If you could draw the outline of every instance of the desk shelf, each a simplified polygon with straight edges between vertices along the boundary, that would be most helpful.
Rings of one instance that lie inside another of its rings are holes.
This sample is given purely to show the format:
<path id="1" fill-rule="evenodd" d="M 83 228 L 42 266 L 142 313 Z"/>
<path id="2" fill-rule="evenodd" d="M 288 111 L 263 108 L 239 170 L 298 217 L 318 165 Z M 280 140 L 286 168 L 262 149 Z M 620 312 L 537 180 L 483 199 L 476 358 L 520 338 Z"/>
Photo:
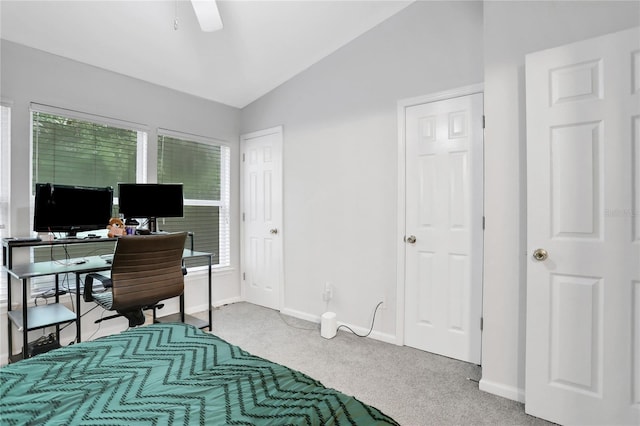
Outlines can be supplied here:
<path id="1" fill-rule="evenodd" d="M 9 311 L 7 316 L 12 324 L 21 332 L 26 334 L 28 331 L 35 330 L 51 326 L 59 326 L 60 324 L 69 323 L 76 321 L 76 314 L 61 304 L 56 303 L 51 304 L 27 308 L 27 327 L 25 327 L 22 309 Z M 14 363 L 23 359 L 27 356 L 27 352 L 23 351 L 16 354 L 9 353 L 9 362 Z"/>
<path id="2" fill-rule="evenodd" d="M 27 308 L 27 327 L 25 327 L 22 310 L 12 310 L 8 312 L 8 316 L 19 331 L 29 331 L 46 327 L 76 321 L 76 314 L 61 304 L 56 303 L 46 305 Z"/>
<path id="3" fill-rule="evenodd" d="M 76 297 L 76 308 L 78 312 L 74 312 L 58 302 L 57 296 L 54 303 L 30 307 L 28 296 L 29 281 L 33 278 L 44 276 L 55 276 L 56 283 L 55 290 L 58 291 L 58 275 L 70 273 L 75 274 L 91 272 L 109 269 L 109 265 L 97 256 L 92 256 L 90 260 L 60 262 L 56 261 L 47 261 L 14 265 L 14 250 L 41 247 L 47 247 L 104 243 L 116 244 L 117 239 L 113 238 L 71 239 L 59 239 L 48 241 L 40 241 L 6 238 L 2 240 L 3 256 L 3 263 L 7 268 L 8 295 L 9 309 L 7 313 L 8 321 L 7 333 L 9 362 L 14 362 L 29 357 L 29 351 L 28 332 L 52 326 L 56 328 L 56 339 L 60 339 L 60 325 L 75 322 L 77 341 L 80 341 L 80 301 Z M 12 303 L 12 278 L 21 281 L 21 307 L 17 309 L 11 309 Z M 13 333 L 14 329 L 22 334 L 22 350 L 18 353 L 13 353 Z"/>

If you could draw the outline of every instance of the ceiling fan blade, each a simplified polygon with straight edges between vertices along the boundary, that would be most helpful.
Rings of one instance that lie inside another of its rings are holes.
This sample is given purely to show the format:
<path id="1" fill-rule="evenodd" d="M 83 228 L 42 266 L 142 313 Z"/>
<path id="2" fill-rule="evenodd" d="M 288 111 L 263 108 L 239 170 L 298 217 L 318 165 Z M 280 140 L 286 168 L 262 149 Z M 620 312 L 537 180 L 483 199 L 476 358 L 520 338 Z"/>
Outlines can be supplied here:
<path id="1" fill-rule="evenodd" d="M 192 5 L 202 31 L 207 32 L 211 32 L 219 30 L 223 28 L 222 20 L 215 0 L 191 0 Z"/>

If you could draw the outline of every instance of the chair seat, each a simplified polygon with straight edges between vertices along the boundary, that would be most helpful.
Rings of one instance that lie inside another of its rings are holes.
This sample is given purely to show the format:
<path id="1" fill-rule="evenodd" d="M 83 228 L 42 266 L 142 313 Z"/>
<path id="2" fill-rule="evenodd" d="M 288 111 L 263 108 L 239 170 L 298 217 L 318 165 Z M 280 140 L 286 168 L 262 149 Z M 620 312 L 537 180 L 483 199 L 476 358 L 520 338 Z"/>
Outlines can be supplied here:
<path id="1" fill-rule="evenodd" d="M 111 291 L 104 291 L 106 292 L 96 293 L 92 293 L 92 296 L 95 302 L 107 310 L 111 310 L 112 309 L 113 301 L 113 296 Z"/>

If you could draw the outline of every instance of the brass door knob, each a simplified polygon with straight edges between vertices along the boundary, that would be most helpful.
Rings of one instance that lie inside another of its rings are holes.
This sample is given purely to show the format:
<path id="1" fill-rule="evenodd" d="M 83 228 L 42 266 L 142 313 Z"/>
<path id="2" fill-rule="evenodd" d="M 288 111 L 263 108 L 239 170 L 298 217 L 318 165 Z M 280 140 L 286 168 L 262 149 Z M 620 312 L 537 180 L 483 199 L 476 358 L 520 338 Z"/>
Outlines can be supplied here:
<path id="1" fill-rule="evenodd" d="M 405 239 L 406 242 L 411 244 L 415 244 L 417 240 L 415 236 L 413 234 Z"/>
<path id="2" fill-rule="evenodd" d="M 274 235 L 278 233 L 278 230 L 276 228 L 270 229 L 269 233 L 270 232 L 271 234 L 275 234 Z"/>

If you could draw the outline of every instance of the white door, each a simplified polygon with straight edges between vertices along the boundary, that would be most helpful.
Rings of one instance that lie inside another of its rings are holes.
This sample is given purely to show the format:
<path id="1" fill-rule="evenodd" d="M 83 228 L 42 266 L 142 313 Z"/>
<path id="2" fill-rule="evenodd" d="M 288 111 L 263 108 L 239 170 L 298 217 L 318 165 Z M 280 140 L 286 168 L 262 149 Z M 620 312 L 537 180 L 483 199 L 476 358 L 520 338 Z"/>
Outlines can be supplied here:
<path id="1" fill-rule="evenodd" d="M 483 93 L 475 94 L 408 107 L 405 112 L 406 152 L 405 166 L 406 178 L 405 320 L 405 344 L 419 349 L 478 364 L 481 358 L 481 335 L 483 224 Z"/>
<path id="2" fill-rule="evenodd" d="M 526 59 L 528 240 L 526 367 L 526 413 L 562 424 L 640 424 L 640 29 L 625 31 L 528 55 Z"/>
<path id="3" fill-rule="evenodd" d="M 283 261 L 282 228 L 283 207 L 282 184 L 282 145 L 283 139 L 282 126 L 241 136 L 242 162 L 242 252 L 242 279 L 244 299 L 252 303 L 274 309 L 280 309 L 281 299 Z"/>

